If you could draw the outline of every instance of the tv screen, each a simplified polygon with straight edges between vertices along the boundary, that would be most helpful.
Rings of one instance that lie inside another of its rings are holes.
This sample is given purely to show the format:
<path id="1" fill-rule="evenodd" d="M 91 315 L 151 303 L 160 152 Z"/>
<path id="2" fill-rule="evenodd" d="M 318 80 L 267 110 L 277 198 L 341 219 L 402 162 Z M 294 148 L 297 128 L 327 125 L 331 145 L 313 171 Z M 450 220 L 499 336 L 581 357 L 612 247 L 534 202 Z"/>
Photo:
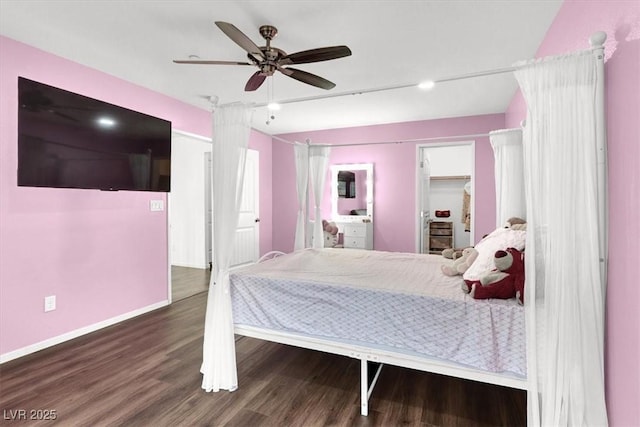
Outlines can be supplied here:
<path id="1" fill-rule="evenodd" d="M 118 190 L 170 192 L 171 122 L 24 78 L 19 76 L 18 83 L 18 186 Z"/>

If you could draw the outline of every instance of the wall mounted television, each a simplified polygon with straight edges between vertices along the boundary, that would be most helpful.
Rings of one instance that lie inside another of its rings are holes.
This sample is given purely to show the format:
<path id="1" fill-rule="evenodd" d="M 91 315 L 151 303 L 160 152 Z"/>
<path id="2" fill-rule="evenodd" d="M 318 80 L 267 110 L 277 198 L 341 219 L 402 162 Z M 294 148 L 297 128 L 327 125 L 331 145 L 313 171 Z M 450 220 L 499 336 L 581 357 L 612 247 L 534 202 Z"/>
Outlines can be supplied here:
<path id="1" fill-rule="evenodd" d="M 112 190 L 124 190 L 170 192 L 171 150 L 171 122 L 21 77 L 18 77 L 18 186 Z"/>

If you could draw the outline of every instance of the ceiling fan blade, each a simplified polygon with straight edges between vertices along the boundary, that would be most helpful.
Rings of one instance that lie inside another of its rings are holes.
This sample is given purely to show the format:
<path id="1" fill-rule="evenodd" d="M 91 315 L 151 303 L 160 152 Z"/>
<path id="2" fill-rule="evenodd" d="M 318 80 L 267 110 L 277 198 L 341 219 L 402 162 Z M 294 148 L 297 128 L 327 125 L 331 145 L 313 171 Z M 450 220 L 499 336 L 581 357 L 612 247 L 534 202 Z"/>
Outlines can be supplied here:
<path id="1" fill-rule="evenodd" d="M 261 73 L 261 71 L 256 71 L 250 78 L 247 82 L 245 86 L 245 91 L 254 91 L 260 87 L 267 77 Z"/>
<path id="2" fill-rule="evenodd" d="M 253 55 L 257 55 L 262 58 L 265 58 L 264 54 L 257 45 L 236 27 L 229 23 L 221 21 L 216 21 L 215 24 L 231 39 L 242 48 L 249 53 Z"/>
<path id="3" fill-rule="evenodd" d="M 213 65 L 255 65 L 250 63 L 246 62 L 224 61 L 206 60 L 173 60 L 174 63 L 181 64 L 190 64 Z"/>
<path id="4" fill-rule="evenodd" d="M 301 70 L 290 68 L 284 68 L 278 67 L 278 70 L 284 74 L 292 78 L 307 84 L 328 90 L 335 87 L 335 83 L 327 80 L 319 76 Z"/>
<path id="5" fill-rule="evenodd" d="M 350 56 L 352 53 L 350 49 L 346 46 L 333 46 L 331 47 L 327 47 L 308 50 L 295 53 L 285 56 L 279 61 L 281 65 L 294 64 L 299 64 L 317 62 L 335 59 Z"/>

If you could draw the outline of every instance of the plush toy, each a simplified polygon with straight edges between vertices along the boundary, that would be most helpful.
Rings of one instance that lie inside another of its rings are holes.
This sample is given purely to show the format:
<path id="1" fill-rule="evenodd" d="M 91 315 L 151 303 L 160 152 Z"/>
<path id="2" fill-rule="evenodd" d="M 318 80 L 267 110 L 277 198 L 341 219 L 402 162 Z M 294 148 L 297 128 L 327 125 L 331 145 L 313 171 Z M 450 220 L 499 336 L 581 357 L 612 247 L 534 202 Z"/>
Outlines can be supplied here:
<path id="1" fill-rule="evenodd" d="M 505 299 L 516 298 L 519 304 L 524 304 L 524 283 L 525 279 L 524 264 L 524 254 L 515 248 L 508 248 L 505 250 L 499 250 L 495 252 L 494 259 L 496 269 L 489 272 L 484 275 L 478 280 L 464 280 L 463 290 L 468 293 L 475 299 L 488 299 L 492 298 Z"/>
<path id="2" fill-rule="evenodd" d="M 512 217 L 508 219 L 506 223 L 505 228 L 509 228 L 513 230 L 521 230 L 526 231 L 526 221 L 523 219 L 516 217 Z"/>
<path id="3" fill-rule="evenodd" d="M 338 232 L 338 228 L 335 223 L 326 221 L 327 220 L 322 220 L 323 229 L 324 233 L 324 247 L 337 247 L 339 239 Z"/>
<path id="4" fill-rule="evenodd" d="M 456 260 L 458 258 L 462 257 L 463 251 L 466 248 L 455 248 L 457 249 L 451 248 L 447 248 L 442 251 L 442 256 L 448 259 Z"/>
<path id="5" fill-rule="evenodd" d="M 469 247 L 464 249 L 461 257 L 454 260 L 453 264 L 444 264 L 440 267 L 443 273 L 448 276 L 454 276 L 463 274 L 475 260 L 477 258 L 478 254 L 477 250 L 473 248 Z"/>

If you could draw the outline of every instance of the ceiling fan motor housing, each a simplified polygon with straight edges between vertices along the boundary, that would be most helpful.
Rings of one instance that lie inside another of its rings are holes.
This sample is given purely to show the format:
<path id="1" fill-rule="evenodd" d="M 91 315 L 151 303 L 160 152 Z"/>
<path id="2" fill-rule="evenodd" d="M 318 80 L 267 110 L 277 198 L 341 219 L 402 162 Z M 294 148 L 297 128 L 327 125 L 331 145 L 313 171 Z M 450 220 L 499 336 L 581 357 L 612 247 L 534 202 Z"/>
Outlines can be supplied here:
<path id="1" fill-rule="evenodd" d="M 269 41 L 276 37 L 278 31 L 276 27 L 269 25 L 264 25 L 259 28 L 259 31 L 262 37 Z"/>

